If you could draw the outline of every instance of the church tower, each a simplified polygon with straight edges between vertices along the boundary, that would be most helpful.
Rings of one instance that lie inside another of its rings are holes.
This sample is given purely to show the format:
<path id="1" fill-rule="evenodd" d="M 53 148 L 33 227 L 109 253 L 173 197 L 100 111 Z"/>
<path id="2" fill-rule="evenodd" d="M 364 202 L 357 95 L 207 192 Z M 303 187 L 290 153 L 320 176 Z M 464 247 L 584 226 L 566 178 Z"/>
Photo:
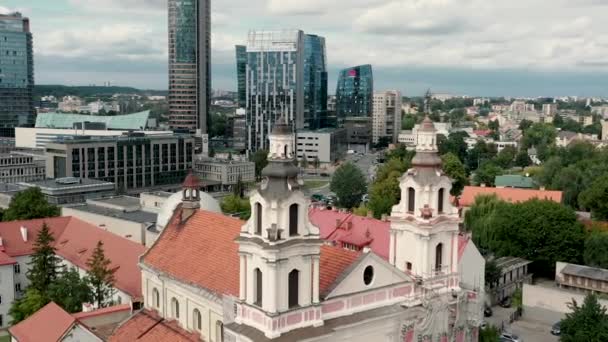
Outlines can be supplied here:
<path id="1" fill-rule="evenodd" d="M 398 268 L 422 280 L 440 280 L 452 288 L 457 287 L 459 218 L 457 209 L 452 204 L 450 200 L 450 191 L 452 187 L 452 180 L 442 171 L 442 162 L 437 149 L 437 133 L 432 121 L 427 116 L 422 123 L 417 136 L 416 154 L 412 161 L 412 167 L 400 178 L 401 199 L 400 203 L 394 206 L 391 213 L 390 248 L 389 262 Z"/>
<path id="2" fill-rule="evenodd" d="M 244 323 L 255 327 L 265 333 L 266 337 L 273 338 L 295 328 L 322 324 L 319 302 L 319 266 L 321 241 L 318 228 L 311 224 L 308 217 L 308 201 L 301 189 L 298 179 L 299 169 L 294 165 L 295 157 L 295 139 L 290 126 L 283 120 L 278 120 L 270 136 L 269 163 L 262 173 L 263 180 L 259 187 L 251 193 L 250 199 L 252 211 L 250 219 L 243 225 L 238 239 L 240 260 L 240 282 L 239 307 L 236 319 L 237 323 Z M 301 310 L 309 310 L 305 316 L 309 318 L 296 325 L 286 323 L 294 312 Z"/>
<path id="3" fill-rule="evenodd" d="M 182 202 L 181 221 L 184 222 L 188 220 L 196 211 L 200 209 L 200 181 L 197 176 L 190 172 L 182 185 Z"/>

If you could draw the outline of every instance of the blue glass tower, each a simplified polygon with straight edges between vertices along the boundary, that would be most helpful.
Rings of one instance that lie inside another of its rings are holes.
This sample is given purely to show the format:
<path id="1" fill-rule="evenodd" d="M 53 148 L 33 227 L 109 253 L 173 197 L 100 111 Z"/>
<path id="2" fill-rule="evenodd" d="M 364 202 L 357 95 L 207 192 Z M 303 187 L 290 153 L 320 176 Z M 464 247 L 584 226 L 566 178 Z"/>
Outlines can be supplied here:
<path id="1" fill-rule="evenodd" d="M 304 122 L 305 128 L 312 129 L 317 129 L 327 127 L 327 84 L 326 55 L 325 38 L 314 35 L 307 34 L 304 38 Z"/>
<path id="2" fill-rule="evenodd" d="M 338 119 L 342 121 L 348 117 L 371 117 L 373 109 L 373 77 L 371 65 L 363 65 L 341 70 L 337 84 L 336 95 L 336 111 Z"/>
<path id="3" fill-rule="evenodd" d="M 19 12 L 6 15 L 0 15 L 0 135 L 7 136 L 14 136 L 14 127 L 23 126 L 33 126 L 35 122 L 35 112 L 33 99 L 34 77 L 32 38 L 30 31 L 29 19 L 23 17 Z"/>
<path id="4" fill-rule="evenodd" d="M 247 100 L 246 89 L 246 81 L 247 59 L 247 51 L 246 46 L 242 45 L 238 45 L 235 47 L 236 51 L 237 75 L 237 102 L 239 108 L 245 108 Z"/>

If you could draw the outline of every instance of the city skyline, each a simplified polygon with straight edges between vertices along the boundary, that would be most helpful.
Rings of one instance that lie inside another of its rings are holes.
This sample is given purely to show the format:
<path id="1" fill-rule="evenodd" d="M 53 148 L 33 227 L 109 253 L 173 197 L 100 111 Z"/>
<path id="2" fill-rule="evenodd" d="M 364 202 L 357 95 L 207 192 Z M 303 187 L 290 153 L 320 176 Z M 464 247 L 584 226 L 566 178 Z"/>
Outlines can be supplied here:
<path id="1" fill-rule="evenodd" d="M 509 4 L 482 4 L 477 0 L 455 1 L 374 1 L 336 2 L 328 6 L 320 6 L 319 2 L 268 1 L 263 4 L 249 4 L 240 0 L 228 0 L 212 4 L 213 58 L 213 88 L 236 91 L 234 44 L 245 44 L 243 37 L 250 28 L 274 29 L 297 28 L 326 37 L 329 80 L 330 85 L 335 84 L 339 70 L 350 65 L 370 63 L 374 67 L 377 89 L 399 89 L 406 95 L 421 95 L 429 86 L 434 92 L 486 96 L 560 96 L 564 95 L 607 96 L 605 88 L 608 66 L 603 57 L 608 50 L 601 22 L 601 11 L 606 5 L 591 0 L 565 1 L 559 0 L 549 8 L 541 1 L 516 1 Z M 167 10 L 165 1 L 153 0 L 114 1 L 62 0 L 51 3 L 39 0 L 28 1 L 25 8 L 21 0 L 6 0 L 0 8 L 0 12 L 17 9 L 32 20 L 32 31 L 36 39 L 36 83 L 78 85 L 111 83 L 144 88 L 167 89 Z"/>

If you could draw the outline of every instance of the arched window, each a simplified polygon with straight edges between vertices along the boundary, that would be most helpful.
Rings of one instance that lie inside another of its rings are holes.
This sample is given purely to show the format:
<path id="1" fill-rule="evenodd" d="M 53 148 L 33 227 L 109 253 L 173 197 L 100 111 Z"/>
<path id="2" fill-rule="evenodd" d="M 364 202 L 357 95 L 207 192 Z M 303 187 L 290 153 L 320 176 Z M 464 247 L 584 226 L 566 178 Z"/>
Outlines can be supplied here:
<path id="1" fill-rule="evenodd" d="M 444 192 L 445 192 L 444 188 L 441 188 L 438 193 L 438 198 L 437 209 L 438 213 L 443 213 L 444 209 Z"/>
<path id="2" fill-rule="evenodd" d="M 220 320 L 216 321 L 216 341 L 219 342 L 223 342 L 224 340 L 223 324 Z"/>
<path id="3" fill-rule="evenodd" d="M 153 307 L 154 306 L 156 308 L 160 308 L 160 297 L 159 292 L 155 287 L 152 292 Z"/>
<path id="4" fill-rule="evenodd" d="M 440 271 L 442 266 L 442 252 L 443 247 L 442 243 L 440 243 L 436 246 L 435 257 L 435 267 L 436 271 Z"/>
<path id="5" fill-rule="evenodd" d="M 198 309 L 194 309 L 193 312 L 193 327 L 198 330 L 202 330 L 202 319 L 200 311 Z"/>
<path id="6" fill-rule="evenodd" d="M 408 212 L 413 213 L 415 210 L 415 189 L 411 187 L 409 188 L 408 189 Z"/>
<path id="7" fill-rule="evenodd" d="M 179 319 L 179 303 L 177 299 L 176 298 L 172 298 L 171 302 L 172 316 L 174 318 Z"/>
<path id="8" fill-rule="evenodd" d="M 299 208 L 298 204 L 292 204 L 289 208 L 289 236 L 293 236 L 298 235 L 298 214 Z"/>
<path id="9" fill-rule="evenodd" d="M 255 206 L 255 232 L 258 236 L 262 234 L 262 206 L 260 203 L 256 203 Z"/>
<path id="10" fill-rule="evenodd" d="M 288 280 L 288 307 L 290 308 L 297 307 L 299 304 L 299 271 L 295 269 L 289 273 Z"/>
<path id="11" fill-rule="evenodd" d="M 263 301 L 262 300 L 263 286 L 262 277 L 262 273 L 260 269 L 256 268 L 254 271 L 255 293 L 254 303 L 258 306 L 262 306 Z"/>

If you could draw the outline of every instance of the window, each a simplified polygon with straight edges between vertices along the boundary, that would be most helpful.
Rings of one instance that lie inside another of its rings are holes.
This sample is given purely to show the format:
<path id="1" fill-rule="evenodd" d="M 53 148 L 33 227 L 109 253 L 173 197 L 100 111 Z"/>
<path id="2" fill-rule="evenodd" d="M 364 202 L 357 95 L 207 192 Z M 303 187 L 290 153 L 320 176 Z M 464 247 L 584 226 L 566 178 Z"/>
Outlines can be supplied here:
<path id="1" fill-rule="evenodd" d="M 0 294 L 0 304 L 2 304 L 2 297 Z M 0 325 L 1 325 L 1 324 L 0 323 Z"/>
<path id="2" fill-rule="evenodd" d="M 17 292 L 21 292 L 21 285 L 20 283 L 16 283 L 15 286 L 15 291 Z"/>
<path id="3" fill-rule="evenodd" d="M 260 269 L 256 268 L 254 271 L 255 293 L 254 304 L 258 306 L 262 306 L 262 296 L 263 290 L 262 273 Z"/>
<path id="4" fill-rule="evenodd" d="M 14 271 L 16 274 L 20 274 L 20 266 L 19 264 L 15 264 L 14 267 Z"/>
<path id="5" fill-rule="evenodd" d="M 224 341 L 223 324 L 220 320 L 216 321 L 216 341 L 218 342 L 222 342 Z"/>
<path id="6" fill-rule="evenodd" d="M 299 306 L 299 271 L 295 269 L 289 273 L 288 284 L 288 307 L 291 308 Z"/>
<path id="7" fill-rule="evenodd" d="M 438 193 L 438 205 L 437 207 L 438 213 L 443 213 L 444 209 L 444 188 L 441 188 Z"/>
<path id="8" fill-rule="evenodd" d="M 374 276 L 374 270 L 373 266 L 370 265 L 365 268 L 363 274 L 363 280 L 365 285 L 368 286 L 372 283 Z"/>
<path id="9" fill-rule="evenodd" d="M 298 204 L 292 204 L 289 208 L 289 235 L 292 236 L 298 235 L 298 211 L 299 207 Z"/>
<path id="10" fill-rule="evenodd" d="M 255 234 L 260 235 L 262 234 L 262 207 L 260 203 L 256 203 L 255 206 L 255 214 L 256 218 L 255 225 Z"/>
<path id="11" fill-rule="evenodd" d="M 3 323 L 3 315 L 0 315 L 0 326 L 1 326 L 5 325 Z"/>
<path id="12" fill-rule="evenodd" d="M 177 299 L 176 298 L 172 298 L 171 303 L 172 313 L 172 317 L 178 319 L 179 319 L 179 303 Z"/>
<path id="13" fill-rule="evenodd" d="M 411 271 L 412 269 L 412 264 L 411 262 L 407 262 L 406 265 L 406 269 L 407 271 Z"/>
<path id="14" fill-rule="evenodd" d="M 157 308 L 160 308 L 160 297 L 159 292 L 155 287 L 152 292 L 153 302 L 153 306 Z"/>
<path id="15" fill-rule="evenodd" d="M 202 330 L 202 319 L 200 311 L 198 309 L 194 309 L 193 314 L 193 327 L 198 330 Z"/>
<path id="16" fill-rule="evenodd" d="M 287 158 L 288 156 L 288 152 L 287 148 L 288 149 L 287 145 L 284 145 L 284 149 L 283 153 L 284 151 L 283 155 L 284 153 L 284 158 Z"/>
<path id="17" fill-rule="evenodd" d="M 415 191 L 412 187 L 408 188 L 408 212 L 413 213 L 415 210 Z"/>
<path id="18" fill-rule="evenodd" d="M 442 267 L 442 251 L 443 247 L 442 243 L 440 243 L 436 246 L 435 261 L 435 269 L 438 271 L 440 271 Z"/>

